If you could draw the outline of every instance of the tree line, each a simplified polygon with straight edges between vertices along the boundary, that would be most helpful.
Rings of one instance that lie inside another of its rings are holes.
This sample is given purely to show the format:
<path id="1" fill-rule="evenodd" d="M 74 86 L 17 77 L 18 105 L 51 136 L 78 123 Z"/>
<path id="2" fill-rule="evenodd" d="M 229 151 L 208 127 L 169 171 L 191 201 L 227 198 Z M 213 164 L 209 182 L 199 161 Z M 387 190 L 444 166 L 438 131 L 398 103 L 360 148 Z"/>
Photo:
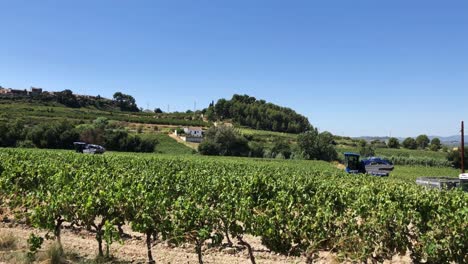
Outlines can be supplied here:
<path id="1" fill-rule="evenodd" d="M 292 142 L 285 140 L 278 140 L 274 142 L 272 146 L 268 147 L 257 142 L 250 141 L 235 128 L 222 125 L 216 127 L 212 127 L 206 131 L 204 140 L 198 147 L 199 152 L 203 155 L 238 156 L 266 158 L 293 159 L 323 160 L 328 161 L 336 160 L 338 157 L 332 133 L 326 132 L 319 132 L 315 127 L 297 136 L 297 146 L 293 146 Z"/>
<path id="2" fill-rule="evenodd" d="M 268 103 L 264 100 L 258 100 L 254 97 L 246 95 L 239 95 L 235 94 L 231 100 L 219 99 L 215 105 L 213 101 L 205 111 L 206 117 L 211 121 L 232 119 L 232 121 L 240 125 L 255 129 L 291 133 L 301 133 L 309 130 L 311 126 L 307 118 L 297 113 L 293 110 L 289 108 L 283 107 L 270 103 Z"/>
<path id="3" fill-rule="evenodd" d="M 443 147 L 441 142 L 439 138 L 433 138 L 431 141 L 428 136 L 423 134 L 418 136 L 415 138 L 409 137 L 405 138 L 402 142 L 397 138 L 393 137 L 389 138 L 387 142 L 376 140 L 371 141 L 370 144 L 374 147 L 379 148 L 383 148 L 387 147 L 389 148 L 398 149 L 402 147 L 408 149 L 418 149 L 423 150 L 428 149 L 432 151 L 439 151 Z M 359 144 L 362 145 L 362 139 Z"/>
<path id="4" fill-rule="evenodd" d="M 28 125 L 21 120 L 16 120 L 9 122 L 0 122 L 0 147 L 16 147 L 37 148 L 60 149 L 73 149 L 73 142 L 82 141 L 89 143 L 103 145 L 107 150 L 137 152 L 153 152 L 158 142 L 154 139 L 144 138 L 137 135 L 132 135 L 118 125 L 114 122 L 110 122 L 104 118 L 98 118 L 91 123 L 83 124 L 75 124 L 66 120 L 62 120 L 46 123 L 42 123 L 34 125 Z"/>
<path id="5" fill-rule="evenodd" d="M 228 156 L 234 156 L 260 158 L 293 159 L 336 161 L 340 159 L 336 150 L 335 136 L 328 132 L 319 132 L 315 127 L 298 135 L 296 142 L 284 139 L 276 139 L 271 146 L 250 140 L 250 135 L 244 135 L 236 128 L 220 125 L 222 126 L 212 127 L 206 131 L 204 141 L 199 145 L 198 150 L 200 154 L 205 155 Z M 385 156 L 396 165 L 417 165 L 441 167 L 451 166 L 457 168 L 461 167 L 460 150 L 454 150 L 450 151 L 446 150 L 446 159 L 422 158 L 398 155 L 399 156 Z M 360 140 L 356 146 L 360 155 L 364 157 L 376 156 L 376 148 L 396 148 L 401 146 L 397 138 L 390 138 L 387 143 L 379 140 L 375 140 L 368 142 L 364 140 Z M 431 150 L 441 149 L 440 141 L 435 137 L 428 146 Z M 468 147 L 465 153 L 465 164 L 468 164 Z M 425 137 L 418 137 L 420 140 Z"/>
<path id="6" fill-rule="evenodd" d="M 119 92 L 114 93 L 113 98 L 109 99 L 104 98 L 99 95 L 95 96 L 83 96 L 74 94 L 72 90 L 66 88 L 65 90 L 51 93 L 45 92 L 37 94 L 23 95 L 1 95 L 0 98 L 11 100 L 23 100 L 47 102 L 56 102 L 65 106 L 73 108 L 90 107 L 95 107 L 99 109 L 117 108 L 122 111 L 136 112 L 140 111 L 133 96 Z"/>

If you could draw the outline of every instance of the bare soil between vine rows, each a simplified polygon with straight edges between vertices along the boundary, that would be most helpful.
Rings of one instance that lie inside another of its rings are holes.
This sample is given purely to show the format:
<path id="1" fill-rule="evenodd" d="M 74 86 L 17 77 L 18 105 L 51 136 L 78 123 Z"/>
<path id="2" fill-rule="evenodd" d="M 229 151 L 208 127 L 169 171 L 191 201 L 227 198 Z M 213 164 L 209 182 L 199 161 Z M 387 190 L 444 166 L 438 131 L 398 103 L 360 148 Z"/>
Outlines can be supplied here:
<path id="1" fill-rule="evenodd" d="M 84 230 L 75 230 L 64 228 L 62 232 L 62 242 L 66 253 L 76 256 L 74 260 L 69 260 L 65 263 L 91 263 L 96 258 L 97 252 L 97 244 L 94 233 Z M 114 258 L 107 263 L 147 263 L 147 254 L 145 241 L 142 234 L 133 232 L 127 226 L 123 229 L 129 236 L 120 243 L 116 242 L 112 244 L 110 252 Z M 152 249 L 156 263 L 198 263 L 197 255 L 192 245 L 186 245 L 179 247 L 173 247 L 169 246 L 164 243 L 157 243 Z M 203 257 L 204 263 L 251 263 L 248 255 L 248 251 L 233 241 L 235 245 L 231 248 L 221 247 L 210 248 L 204 247 Z M 285 256 L 270 252 L 261 243 L 259 238 L 246 235 L 245 240 L 252 245 L 257 263 L 305 263 L 305 257 Z M 0 235 L 10 234 L 17 238 L 17 249 L 14 251 L 22 251 L 26 252 L 27 248 L 26 240 L 32 232 L 44 236 L 47 232 L 32 228 L 25 225 L 13 223 L 0 223 Z M 338 263 L 336 256 L 330 252 L 322 251 L 315 263 Z M 384 262 L 387 263 L 411 263 L 409 256 L 395 256 L 392 260 Z M 52 241 L 46 240 L 41 250 L 43 251 L 51 245 Z M 9 251 L 0 251 L 0 264 L 9 263 L 2 261 L 2 255 L 9 254 Z M 49 263 L 43 260 L 38 263 Z"/>

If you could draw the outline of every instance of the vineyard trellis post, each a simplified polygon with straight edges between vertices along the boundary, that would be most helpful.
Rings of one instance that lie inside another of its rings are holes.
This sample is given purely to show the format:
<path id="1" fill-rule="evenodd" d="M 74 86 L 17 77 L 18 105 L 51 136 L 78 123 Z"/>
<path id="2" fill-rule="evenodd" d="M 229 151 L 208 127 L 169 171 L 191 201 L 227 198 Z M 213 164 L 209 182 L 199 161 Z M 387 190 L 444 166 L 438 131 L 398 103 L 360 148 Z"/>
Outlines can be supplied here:
<path id="1" fill-rule="evenodd" d="M 464 160 L 465 157 L 464 156 L 465 152 L 464 154 L 464 123 L 462 120 L 461 125 L 461 169 L 462 173 L 465 173 Z"/>

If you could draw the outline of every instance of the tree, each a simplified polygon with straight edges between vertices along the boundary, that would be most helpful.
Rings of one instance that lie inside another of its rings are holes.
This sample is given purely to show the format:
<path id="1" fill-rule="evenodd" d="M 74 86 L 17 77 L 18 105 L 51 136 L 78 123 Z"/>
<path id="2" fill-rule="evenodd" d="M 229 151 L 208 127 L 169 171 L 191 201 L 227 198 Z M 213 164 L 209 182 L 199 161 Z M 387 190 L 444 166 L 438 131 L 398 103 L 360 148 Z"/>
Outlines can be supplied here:
<path id="1" fill-rule="evenodd" d="M 389 139 L 387 145 L 388 148 L 393 148 L 398 149 L 400 147 L 400 143 L 398 139 L 394 137 L 390 138 Z"/>
<path id="2" fill-rule="evenodd" d="M 154 152 L 158 142 L 156 139 L 142 137 L 134 135 L 129 135 L 126 131 L 122 130 L 118 130 L 114 131 L 110 130 L 106 130 L 104 137 L 104 146 L 109 150 L 123 151 L 132 152 Z"/>
<path id="3" fill-rule="evenodd" d="M 154 111 L 154 113 L 159 113 L 157 114 L 162 113 L 164 112 L 159 108 L 155 108 Z"/>
<path id="4" fill-rule="evenodd" d="M 305 159 L 316 160 L 320 160 L 331 161 L 337 159 L 338 155 L 333 144 L 333 136 L 330 132 L 325 132 L 319 133 L 316 128 L 312 128 L 312 129 L 299 135 L 298 138 L 298 146 L 300 151 L 302 155 Z"/>
<path id="5" fill-rule="evenodd" d="M 139 109 L 134 98 L 130 95 L 124 94 L 120 92 L 116 92 L 115 94 L 114 92 L 113 98 L 116 103 L 116 104 L 120 109 L 122 111 L 126 111 L 137 112 L 140 110 Z"/>
<path id="6" fill-rule="evenodd" d="M 409 149 L 416 149 L 418 145 L 417 144 L 415 139 L 410 137 L 406 138 L 402 143 L 403 147 Z"/>
<path id="7" fill-rule="evenodd" d="M 66 90 L 61 91 L 56 93 L 57 98 L 57 102 L 69 107 L 76 107 L 74 108 L 80 107 L 80 105 L 76 97 L 71 90 L 66 89 Z"/>
<path id="8" fill-rule="evenodd" d="M 92 126 L 93 125 L 81 125 L 77 127 L 78 132 L 79 130 L 79 135 L 80 141 L 86 142 L 86 143 L 102 145 L 104 144 L 104 129 Z"/>
<path id="9" fill-rule="evenodd" d="M 360 147 L 359 151 L 360 155 L 366 157 L 370 157 L 375 155 L 375 151 L 374 147 L 370 144 L 369 144 L 364 140 L 360 140 L 359 145 Z"/>
<path id="10" fill-rule="evenodd" d="M 76 130 L 72 124 L 66 121 L 59 121 L 61 122 L 42 123 L 36 126 L 29 130 L 26 138 L 34 143 L 34 145 L 40 148 L 57 148 L 68 149 L 73 148 L 73 143 L 79 139 L 79 134 Z"/>
<path id="11" fill-rule="evenodd" d="M 24 139 L 25 135 L 25 130 L 23 122 L 20 120 L 14 120 L 7 123 L 1 122 L 0 123 L 0 147 L 13 147 L 17 145 L 17 143 Z"/>
<path id="12" fill-rule="evenodd" d="M 447 160 L 451 162 L 455 168 L 461 168 L 461 153 L 460 149 L 450 151 L 447 155 Z M 465 166 L 468 166 L 468 148 L 465 148 L 464 162 Z"/>
<path id="13" fill-rule="evenodd" d="M 441 147 L 441 142 L 439 138 L 433 138 L 430 145 L 430 150 L 435 151 L 436 151 L 440 150 L 442 146 Z"/>
<path id="14" fill-rule="evenodd" d="M 96 118 L 93 122 L 93 125 L 97 128 L 104 129 L 109 125 L 109 121 L 108 118 L 104 117 L 100 117 Z"/>
<path id="15" fill-rule="evenodd" d="M 286 158 L 284 159 L 289 159 L 292 153 L 289 143 L 283 140 L 277 140 L 271 150 L 271 157 L 274 158 L 278 156 L 279 155 L 282 157 Z"/>
<path id="16" fill-rule="evenodd" d="M 223 156 L 248 156 L 249 150 L 248 142 L 238 131 L 231 127 L 221 125 L 217 127 L 210 127 L 205 134 L 205 138 L 203 142 L 199 145 L 199 152 L 204 155 L 215 155 L 215 154 Z"/>
<path id="17" fill-rule="evenodd" d="M 250 141 L 252 142 L 249 142 L 249 146 L 250 152 L 249 156 L 252 157 L 260 157 L 258 158 L 264 157 L 265 152 L 264 148 L 262 144 L 254 141 Z"/>
<path id="18" fill-rule="evenodd" d="M 214 107 L 213 106 L 209 106 L 211 107 L 207 108 L 204 114 L 205 117 L 210 121 L 214 121 L 216 120 L 216 116 Z"/>
<path id="19" fill-rule="evenodd" d="M 427 148 L 428 144 L 429 146 L 430 141 L 427 135 L 419 135 L 416 139 L 416 143 L 418 148 L 423 149 Z"/>
<path id="20" fill-rule="evenodd" d="M 219 155 L 220 151 L 220 146 L 214 142 L 212 141 L 204 140 L 198 147 L 198 152 L 199 150 L 200 154 L 205 155 L 215 156 Z"/>

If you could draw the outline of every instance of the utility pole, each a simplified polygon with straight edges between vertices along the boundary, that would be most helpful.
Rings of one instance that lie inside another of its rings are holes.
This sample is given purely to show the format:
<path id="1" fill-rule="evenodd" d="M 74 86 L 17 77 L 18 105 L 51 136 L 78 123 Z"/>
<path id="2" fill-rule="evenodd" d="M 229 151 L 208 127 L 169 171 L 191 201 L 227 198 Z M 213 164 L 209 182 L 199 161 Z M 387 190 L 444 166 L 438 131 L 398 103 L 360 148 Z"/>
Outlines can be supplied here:
<path id="1" fill-rule="evenodd" d="M 465 173 L 464 162 L 464 157 L 465 159 L 464 154 L 465 154 L 464 151 L 464 123 L 462 120 L 461 125 L 461 167 L 462 173 Z"/>

